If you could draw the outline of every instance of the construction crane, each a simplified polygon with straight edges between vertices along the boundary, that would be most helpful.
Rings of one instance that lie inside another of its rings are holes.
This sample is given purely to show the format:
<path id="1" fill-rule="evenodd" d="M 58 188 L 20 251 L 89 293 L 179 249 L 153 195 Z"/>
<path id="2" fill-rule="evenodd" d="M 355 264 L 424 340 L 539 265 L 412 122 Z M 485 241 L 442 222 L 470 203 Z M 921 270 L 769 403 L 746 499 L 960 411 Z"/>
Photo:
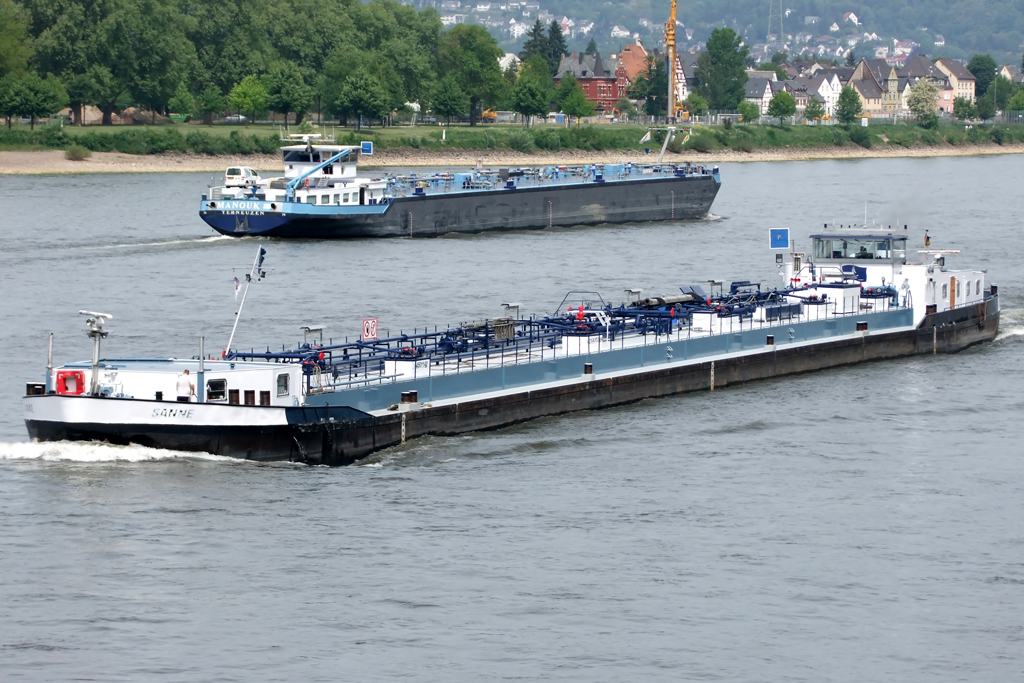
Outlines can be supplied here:
<path id="1" fill-rule="evenodd" d="M 676 71 L 675 67 L 676 59 L 675 49 L 676 45 L 676 12 L 677 0 L 671 0 L 670 18 L 665 27 L 664 42 L 668 57 L 667 71 L 668 81 L 668 96 L 666 110 L 666 114 L 670 122 L 674 121 L 676 116 L 676 88 L 675 83 Z"/>

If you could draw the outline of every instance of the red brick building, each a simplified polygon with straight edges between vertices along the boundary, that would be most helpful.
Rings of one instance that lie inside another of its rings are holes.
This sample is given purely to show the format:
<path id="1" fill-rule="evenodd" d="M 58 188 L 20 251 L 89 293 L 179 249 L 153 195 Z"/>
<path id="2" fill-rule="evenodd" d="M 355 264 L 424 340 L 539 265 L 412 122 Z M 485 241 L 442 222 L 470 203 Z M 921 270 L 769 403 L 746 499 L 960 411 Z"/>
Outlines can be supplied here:
<path id="1" fill-rule="evenodd" d="M 595 110 L 599 113 L 612 111 L 619 100 L 627 97 L 626 88 L 630 82 L 625 68 L 615 58 L 603 59 L 599 55 L 575 54 L 563 57 L 555 78 L 556 88 L 565 76 L 571 73 L 577 80 L 586 96 L 595 103 Z"/>

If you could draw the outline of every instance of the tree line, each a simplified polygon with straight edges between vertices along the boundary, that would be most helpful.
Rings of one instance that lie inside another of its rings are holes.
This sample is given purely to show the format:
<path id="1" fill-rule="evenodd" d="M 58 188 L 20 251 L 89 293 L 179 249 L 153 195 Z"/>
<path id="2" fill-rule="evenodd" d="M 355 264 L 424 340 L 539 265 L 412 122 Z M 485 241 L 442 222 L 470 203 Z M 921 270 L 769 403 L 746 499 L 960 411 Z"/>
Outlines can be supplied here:
<path id="1" fill-rule="evenodd" d="M 111 124 L 113 113 L 134 104 L 159 112 L 197 113 L 208 119 L 228 109 L 256 116 L 271 111 L 301 119 L 312 110 L 343 118 L 381 118 L 413 101 L 428 108 L 435 93 L 454 84 L 468 100 L 462 115 L 471 114 L 470 106 L 492 103 L 503 93 L 498 44 L 483 27 L 460 25 L 444 31 L 438 13 L 431 8 L 419 12 L 392 0 L 374 0 L 366 4 L 351 0 L 35 0 L 0 0 L 0 115 L 42 116 L 68 105 L 79 122 L 83 105 L 94 105 L 102 111 L 104 124 Z"/>
<path id="2" fill-rule="evenodd" d="M 81 124 L 84 105 L 99 107 L 104 125 L 111 125 L 115 113 L 133 104 L 155 112 L 191 114 L 211 124 L 214 117 L 230 110 L 254 119 L 272 111 L 299 124 L 310 111 L 348 121 L 384 120 L 410 103 L 447 118 L 469 117 L 472 125 L 485 107 L 499 107 L 530 115 L 546 115 L 548 104 L 565 102 L 575 116 L 587 116 L 589 102 L 578 87 L 555 89 L 552 81 L 567 45 L 556 21 L 546 27 L 538 21 L 528 36 L 521 63 L 503 73 L 498 62 L 504 51 L 482 25 L 457 25 L 445 31 L 434 8 L 419 11 L 393 0 L 187 0 L 0 0 L 0 116 L 40 118 L 69 106 L 73 121 Z"/>

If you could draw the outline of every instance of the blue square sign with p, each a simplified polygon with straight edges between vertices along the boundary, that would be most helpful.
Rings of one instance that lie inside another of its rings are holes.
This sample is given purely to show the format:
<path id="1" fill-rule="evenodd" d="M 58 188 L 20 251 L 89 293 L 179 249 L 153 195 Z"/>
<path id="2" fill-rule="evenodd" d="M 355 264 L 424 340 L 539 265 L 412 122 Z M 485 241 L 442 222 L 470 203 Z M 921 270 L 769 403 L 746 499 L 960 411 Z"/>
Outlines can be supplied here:
<path id="1" fill-rule="evenodd" d="M 361 144 L 361 155 L 373 155 L 373 141 L 362 141 Z"/>
<path id="2" fill-rule="evenodd" d="M 770 229 L 770 249 L 786 249 L 790 247 L 789 229 Z"/>

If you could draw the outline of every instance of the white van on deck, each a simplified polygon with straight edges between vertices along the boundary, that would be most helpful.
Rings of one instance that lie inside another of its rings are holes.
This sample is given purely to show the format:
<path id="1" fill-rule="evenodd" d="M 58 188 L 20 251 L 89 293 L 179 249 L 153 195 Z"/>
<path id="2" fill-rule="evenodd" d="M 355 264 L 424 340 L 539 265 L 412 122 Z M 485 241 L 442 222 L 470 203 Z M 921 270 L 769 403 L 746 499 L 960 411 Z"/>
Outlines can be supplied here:
<path id="1" fill-rule="evenodd" d="M 247 167 L 228 167 L 225 173 L 225 187 L 242 187 L 257 186 L 261 179 L 256 171 Z"/>

